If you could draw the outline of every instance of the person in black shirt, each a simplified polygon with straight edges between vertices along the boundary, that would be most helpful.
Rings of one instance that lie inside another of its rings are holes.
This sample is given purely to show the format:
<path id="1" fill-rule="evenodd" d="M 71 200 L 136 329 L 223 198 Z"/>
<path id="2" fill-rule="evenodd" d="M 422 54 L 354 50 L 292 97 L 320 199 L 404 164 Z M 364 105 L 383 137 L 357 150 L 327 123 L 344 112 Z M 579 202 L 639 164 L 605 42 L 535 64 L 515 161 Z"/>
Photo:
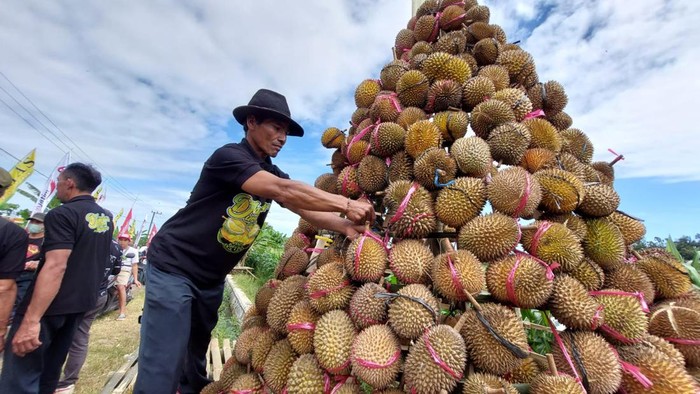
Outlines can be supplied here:
<path id="1" fill-rule="evenodd" d="M 199 178 L 185 206 L 166 222 L 151 242 L 148 253 L 146 296 L 142 321 L 138 371 L 134 393 L 143 394 L 174 393 L 177 389 L 182 394 L 197 393 L 207 384 L 205 355 L 211 332 L 217 321 L 217 310 L 221 302 L 225 277 L 244 255 L 262 227 L 273 200 L 303 217 L 314 225 L 354 237 L 364 230 L 364 222 L 373 222 L 375 213 L 371 204 L 328 193 L 302 183 L 289 180 L 289 176 L 272 163 L 271 158 L 277 155 L 289 136 L 303 136 L 303 128 L 291 118 L 285 96 L 262 88 L 253 96 L 248 105 L 235 108 L 232 115 L 244 126 L 245 138 L 239 143 L 227 144 L 216 150 L 204 164 Z M 343 212 L 348 219 L 339 217 L 338 212 Z"/>
<path id="2" fill-rule="evenodd" d="M 5 219 L 0 217 L 0 354 L 6 345 L 4 340 L 17 291 L 16 280 L 22 272 L 24 268 L 24 260 L 28 242 L 27 234 L 17 225 Z M 0 167 L 0 197 L 4 194 L 5 190 L 13 183 L 13 179 L 7 171 Z"/>
<path id="3" fill-rule="evenodd" d="M 112 221 L 103 208 L 96 204 L 91 194 L 101 181 L 101 174 L 90 166 L 80 163 L 71 163 L 59 174 L 57 185 L 57 197 L 64 204 L 48 212 L 45 219 L 44 253 L 39 265 L 36 279 L 30 286 L 17 311 L 15 322 L 11 327 L 7 342 L 12 345 L 12 351 L 5 351 L 2 373 L 0 377 L 0 393 L 53 393 L 76 328 L 85 313 L 95 306 L 99 287 L 108 258 L 113 229 Z"/>
<path id="4" fill-rule="evenodd" d="M 41 250 L 44 239 L 44 223 L 45 213 L 37 212 L 30 217 L 27 229 L 29 236 L 29 242 L 26 254 L 25 265 L 24 270 L 17 280 L 17 298 L 16 305 L 18 305 L 24 297 L 29 286 L 33 280 L 38 266 L 41 254 Z"/>

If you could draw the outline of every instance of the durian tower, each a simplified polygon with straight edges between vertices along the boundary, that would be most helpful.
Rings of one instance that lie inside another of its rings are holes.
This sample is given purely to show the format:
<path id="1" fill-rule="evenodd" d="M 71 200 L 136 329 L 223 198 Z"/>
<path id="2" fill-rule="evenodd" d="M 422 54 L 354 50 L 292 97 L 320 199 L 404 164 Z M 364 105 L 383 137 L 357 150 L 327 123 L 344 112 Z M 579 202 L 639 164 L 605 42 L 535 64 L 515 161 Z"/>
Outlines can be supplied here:
<path id="1" fill-rule="evenodd" d="M 490 9 L 473 1 L 427 0 L 396 36 L 392 61 L 356 86 L 356 109 L 349 117 L 350 127 L 328 127 L 320 143 L 333 150 L 331 172 L 320 175 L 314 185 L 331 193 L 372 202 L 378 215 L 375 225 L 353 241 L 317 228 L 302 220 L 288 241 L 275 278 L 262 287 L 242 324 L 242 331 L 221 380 L 208 387 L 206 392 L 285 393 L 512 393 L 528 388 L 533 393 L 696 393 L 700 356 L 700 294 L 694 289 L 683 265 L 661 249 L 635 254 L 630 247 L 646 234 L 643 221 L 619 210 L 620 198 L 614 187 L 616 158 L 610 162 L 593 162 L 594 144 L 565 111 L 568 98 L 560 82 L 540 80 L 532 55 L 508 40 L 502 27 L 490 23 Z M 550 360 L 531 351 L 532 330 L 554 331 Z M 525 310 L 537 310 L 552 322 L 548 326 L 524 322 Z M 317 236 L 331 237 L 333 242 L 317 242 Z"/>

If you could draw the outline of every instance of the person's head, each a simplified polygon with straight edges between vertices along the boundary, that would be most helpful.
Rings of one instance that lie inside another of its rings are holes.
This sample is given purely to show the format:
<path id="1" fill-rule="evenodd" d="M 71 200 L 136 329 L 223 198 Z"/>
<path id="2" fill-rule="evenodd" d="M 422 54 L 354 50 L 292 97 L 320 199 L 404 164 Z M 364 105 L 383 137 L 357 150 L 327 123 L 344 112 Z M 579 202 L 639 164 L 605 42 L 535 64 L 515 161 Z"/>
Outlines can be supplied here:
<path id="1" fill-rule="evenodd" d="M 102 181 L 100 172 L 90 165 L 82 163 L 72 163 L 65 167 L 58 177 L 57 191 L 56 194 L 58 199 L 62 202 L 66 202 L 77 196 L 92 193 L 95 189 Z"/>
<path id="2" fill-rule="evenodd" d="M 29 222 L 27 227 L 27 231 L 31 234 L 40 234 L 44 232 L 44 224 L 45 214 L 40 212 L 36 212 L 30 217 Z"/>
<path id="3" fill-rule="evenodd" d="M 126 249 L 130 244 L 131 238 L 129 234 L 120 234 L 118 237 L 118 242 L 120 246 L 122 249 Z"/>
<path id="4" fill-rule="evenodd" d="M 7 189 L 8 188 L 9 188 L 14 181 L 14 180 L 9 172 L 4 169 L 5 168 L 0 167 L 0 197 L 2 197 Z"/>
<path id="5" fill-rule="evenodd" d="M 285 143 L 288 136 L 303 136 L 303 128 L 292 119 L 285 97 L 278 93 L 265 89 L 259 89 L 251 99 L 248 105 L 235 108 L 233 114 L 237 121 L 242 124 L 248 141 L 259 155 L 275 157 Z"/>

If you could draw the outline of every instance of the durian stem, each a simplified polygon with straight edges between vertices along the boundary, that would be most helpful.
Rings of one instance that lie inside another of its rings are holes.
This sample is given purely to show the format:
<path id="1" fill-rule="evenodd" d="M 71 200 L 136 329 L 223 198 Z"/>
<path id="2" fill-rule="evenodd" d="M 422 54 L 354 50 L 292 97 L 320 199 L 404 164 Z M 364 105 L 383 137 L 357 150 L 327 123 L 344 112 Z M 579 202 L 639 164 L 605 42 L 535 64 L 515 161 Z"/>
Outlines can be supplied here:
<path id="1" fill-rule="evenodd" d="M 525 328 L 529 329 L 533 329 L 542 331 L 551 332 L 550 328 L 546 326 L 533 323 L 527 321 L 523 321 L 523 324 Z"/>
<path id="2" fill-rule="evenodd" d="M 619 155 L 613 160 L 608 164 L 612 167 L 613 166 L 619 161 L 624 159 L 624 157 L 623 155 Z"/>
<path id="3" fill-rule="evenodd" d="M 530 225 L 522 226 L 521 225 L 521 230 L 536 230 L 538 229 L 537 225 L 531 224 Z"/>
<path id="4" fill-rule="evenodd" d="M 393 60 L 397 60 L 396 47 L 392 47 L 392 52 Z"/>
<path id="5" fill-rule="evenodd" d="M 528 351 L 529 358 L 530 357 L 545 364 L 548 362 L 547 357 L 533 351 Z"/>
<path id="6" fill-rule="evenodd" d="M 548 365 L 550 372 L 553 376 L 557 376 L 558 374 L 557 368 L 554 359 L 553 355 L 549 352 L 546 356 Z"/>
<path id="7" fill-rule="evenodd" d="M 638 259 L 642 259 L 642 257 L 637 251 L 632 249 L 631 251 L 630 249 L 630 253 L 635 257 Z"/>
<path id="8" fill-rule="evenodd" d="M 458 321 L 455 325 L 454 328 L 457 332 L 461 332 L 462 327 L 463 327 L 466 322 L 467 313 L 463 313 Z"/>

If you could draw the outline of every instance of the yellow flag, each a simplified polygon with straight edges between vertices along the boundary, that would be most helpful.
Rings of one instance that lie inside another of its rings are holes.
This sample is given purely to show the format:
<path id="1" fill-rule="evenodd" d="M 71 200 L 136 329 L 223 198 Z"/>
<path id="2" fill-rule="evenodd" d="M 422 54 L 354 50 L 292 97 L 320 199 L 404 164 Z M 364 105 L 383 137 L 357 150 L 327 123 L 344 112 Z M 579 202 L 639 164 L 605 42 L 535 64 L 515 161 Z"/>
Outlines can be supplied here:
<path id="1" fill-rule="evenodd" d="M 14 194 L 19 186 L 21 184 L 33 173 L 35 162 L 35 148 L 29 153 L 9 171 L 10 174 L 14 181 L 6 190 L 4 194 L 0 199 L 0 204 L 7 202 Z"/>

